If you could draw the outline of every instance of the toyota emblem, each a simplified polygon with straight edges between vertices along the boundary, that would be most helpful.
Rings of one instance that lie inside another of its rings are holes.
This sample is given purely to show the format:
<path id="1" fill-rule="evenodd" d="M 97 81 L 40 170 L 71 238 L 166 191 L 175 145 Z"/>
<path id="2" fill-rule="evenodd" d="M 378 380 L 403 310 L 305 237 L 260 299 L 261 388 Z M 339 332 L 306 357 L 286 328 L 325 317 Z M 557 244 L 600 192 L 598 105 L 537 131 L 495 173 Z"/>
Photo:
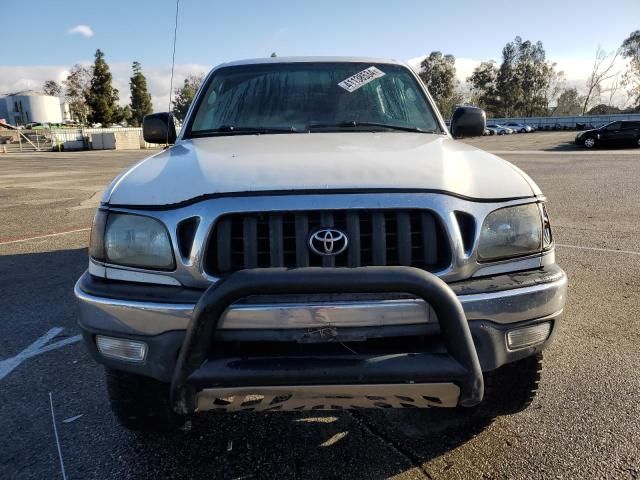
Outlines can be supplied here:
<path id="1" fill-rule="evenodd" d="M 308 243 L 310 250 L 319 255 L 326 256 L 333 256 L 338 255 L 346 250 L 348 245 L 348 239 L 345 233 L 340 230 L 333 228 L 323 228 L 318 230 L 317 230 L 310 235 Z"/>

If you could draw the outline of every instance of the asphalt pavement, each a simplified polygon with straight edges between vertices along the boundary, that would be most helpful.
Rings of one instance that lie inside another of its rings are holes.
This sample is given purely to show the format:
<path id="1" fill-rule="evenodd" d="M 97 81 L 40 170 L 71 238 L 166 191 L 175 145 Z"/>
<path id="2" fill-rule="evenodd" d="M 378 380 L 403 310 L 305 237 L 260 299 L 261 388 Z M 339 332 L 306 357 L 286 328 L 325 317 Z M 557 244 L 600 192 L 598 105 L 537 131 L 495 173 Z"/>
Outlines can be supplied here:
<path id="1" fill-rule="evenodd" d="M 91 152 L 0 155 L 0 479 L 62 479 L 49 396 L 50 392 L 66 475 L 70 479 L 222 478 L 227 479 L 276 478 L 334 479 L 423 478 L 640 478 L 640 169 L 640 150 L 582 152 L 551 148 L 539 151 L 540 134 L 522 135 L 519 152 L 501 139 L 481 139 L 482 147 L 493 151 L 514 150 L 501 155 L 527 172 L 547 195 L 557 243 L 557 260 L 569 275 L 568 306 L 556 342 L 546 353 L 540 393 L 530 408 L 521 414 L 500 418 L 489 424 L 470 423 L 431 411 L 324 412 L 208 415 L 196 418 L 187 430 L 170 435 L 139 436 L 119 428 L 109 410 L 102 371 L 77 340 L 77 310 L 72 292 L 73 284 L 87 266 L 88 227 L 102 190 L 119 171 L 150 152 Z"/>

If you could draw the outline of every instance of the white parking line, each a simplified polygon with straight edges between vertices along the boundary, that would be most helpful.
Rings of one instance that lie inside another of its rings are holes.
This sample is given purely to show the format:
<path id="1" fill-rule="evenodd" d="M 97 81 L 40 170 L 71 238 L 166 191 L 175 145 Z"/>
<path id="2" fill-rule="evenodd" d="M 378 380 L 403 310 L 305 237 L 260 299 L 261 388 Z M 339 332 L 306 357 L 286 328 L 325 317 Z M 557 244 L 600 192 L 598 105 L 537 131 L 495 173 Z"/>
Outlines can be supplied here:
<path id="1" fill-rule="evenodd" d="M 49 392 L 50 411 L 51 413 L 54 432 L 57 448 L 59 460 L 60 462 L 61 472 L 63 480 L 67 480 L 66 472 L 65 470 L 61 447 L 56 423 L 56 419 L 54 411 L 52 396 L 52 392 Z"/>
<path id="2" fill-rule="evenodd" d="M 491 154 L 504 155 L 514 154 L 523 155 L 521 154 L 530 155 L 540 155 L 557 156 L 561 155 L 574 156 L 586 156 L 593 155 L 597 156 L 608 155 L 633 155 L 640 156 L 640 150 L 630 150 L 565 150 L 560 150 L 556 151 L 550 150 L 488 150 Z"/>
<path id="3" fill-rule="evenodd" d="M 63 331 L 61 327 L 56 327 L 49 330 L 46 334 L 42 336 L 25 349 L 13 357 L 8 358 L 0 361 L 0 381 L 8 375 L 21 364 L 28 359 L 46 352 L 52 351 L 61 347 L 75 343 L 81 340 L 81 335 L 77 335 L 63 339 L 45 346 L 51 340 Z"/>
<path id="4" fill-rule="evenodd" d="M 40 239 L 58 236 L 70 234 L 74 233 L 90 231 L 90 228 L 80 228 L 82 229 L 68 230 L 70 231 L 59 232 L 47 234 L 31 237 L 0 242 L 0 246 L 18 243 L 22 243 Z"/>
<path id="5" fill-rule="evenodd" d="M 611 249 L 594 247 L 588 247 L 575 245 L 561 244 L 556 243 L 556 246 L 567 248 L 581 249 L 594 251 L 598 251 L 612 253 L 626 254 L 635 255 L 640 255 L 640 252 L 635 251 Z"/>

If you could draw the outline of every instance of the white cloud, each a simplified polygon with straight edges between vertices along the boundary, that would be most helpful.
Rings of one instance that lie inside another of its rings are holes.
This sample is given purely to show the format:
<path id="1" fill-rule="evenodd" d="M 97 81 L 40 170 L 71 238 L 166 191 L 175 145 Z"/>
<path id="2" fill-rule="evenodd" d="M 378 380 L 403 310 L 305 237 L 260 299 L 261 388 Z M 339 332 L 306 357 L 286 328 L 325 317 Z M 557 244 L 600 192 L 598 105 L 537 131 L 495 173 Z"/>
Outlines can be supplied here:
<path id="1" fill-rule="evenodd" d="M 70 67 L 66 66 L 0 66 L 0 95 L 6 94 L 23 90 L 31 90 L 40 91 L 45 80 L 50 80 L 60 82 L 65 79 L 69 72 Z"/>
<path id="2" fill-rule="evenodd" d="M 84 36 L 88 38 L 93 37 L 94 33 L 92 29 L 89 25 L 80 24 L 75 26 L 71 28 L 67 31 L 67 34 L 79 34 Z"/>

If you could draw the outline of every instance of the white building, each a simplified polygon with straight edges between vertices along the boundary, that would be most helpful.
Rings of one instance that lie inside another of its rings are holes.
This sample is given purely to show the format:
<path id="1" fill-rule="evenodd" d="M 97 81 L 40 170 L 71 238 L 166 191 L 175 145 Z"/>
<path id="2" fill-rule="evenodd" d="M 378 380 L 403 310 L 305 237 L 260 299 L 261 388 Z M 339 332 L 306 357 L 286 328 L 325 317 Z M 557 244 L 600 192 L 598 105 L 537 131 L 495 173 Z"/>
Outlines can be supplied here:
<path id="1" fill-rule="evenodd" d="M 0 119 L 5 119 L 7 123 L 14 125 L 25 125 L 29 123 L 62 123 L 62 121 L 70 119 L 68 104 L 64 103 L 58 97 L 32 91 L 23 91 L 0 97 Z"/>

